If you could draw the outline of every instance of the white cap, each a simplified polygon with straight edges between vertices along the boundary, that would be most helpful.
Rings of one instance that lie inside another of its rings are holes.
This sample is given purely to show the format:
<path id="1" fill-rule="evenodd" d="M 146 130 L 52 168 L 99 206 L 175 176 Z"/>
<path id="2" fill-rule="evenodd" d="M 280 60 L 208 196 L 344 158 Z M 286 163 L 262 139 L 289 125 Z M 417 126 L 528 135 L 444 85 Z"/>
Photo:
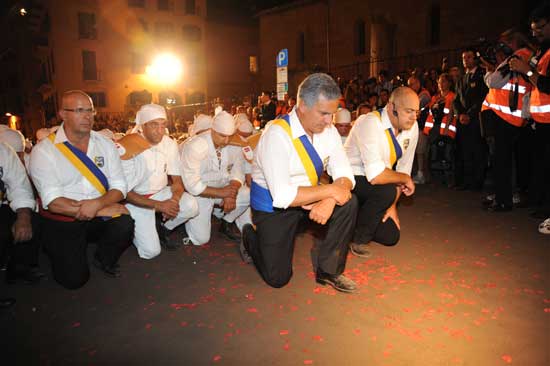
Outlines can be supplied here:
<path id="1" fill-rule="evenodd" d="M 214 115 L 216 115 L 221 112 L 223 111 L 223 107 L 219 105 L 215 107 L 214 111 Z"/>
<path id="2" fill-rule="evenodd" d="M 247 115 L 244 113 L 238 113 L 234 115 L 234 119 L 236 123 L 237 127 L 240 123 L 240 122 L 245 120 L 247 121 L 249 120 Z"/>
<path id="3" fill-rule="evenodd" d="M 109 129 L 106 128 L 99 131 L 98 132 L 98 133 L 107 138 L 111 140 L 114 140 L 115 138 L 115 136 L 113 132 Z"/>
<path id="4" fill-rule="evenodd" d="M 238 131 L 241 132 L 246 133 L 250 133 L 254 132 L 254 128 L 251 122 L 247 119 L 245 120 L 241 120 L 239 124 L 238 125 Z"/>
<path id="5" fill-rule="evenodd" d="M 236 129 L 235 122 L 232 116 L 228 112 L 222 111 L 214 116 L 212 125 L 212 129 L 222 134 L 230 136 L 234 134 Z M 196 126 L 194 130 L 197 130 Z"/>
<path id="6" fill-rule="evenodd" d="M 194 118 L 193 131 L 201 131 L 210 129 L 212 127 L 213 121 L 212 117 L 208 115 L 202 114 L 200 114 Z"/>
<path id="7" fill-rule="evenodd" d="M 9 128 L 7 129 L 2 129 L 0 132 L 0 142 L 4 142 L 11 146 L 16 152 L 23 152 L 25 149 L 25 139 L 21 132 Z"/>
<path id="8" fill-rule="evenodd" d="M 136 125 L 142 125 L 150 121 L 161 118 L 167 119 L 165 108 L 163 106 L 155 104 L 146 104 L 141 106 L 136 115 L 135 121 Z"/>
<path id="9" fill-rule="evenodd" d="M 338 123 L 343 124 L 351 123 L 351 114 L 348 110 L 344 108 L 340 108 L 334 115 L 334 123 Z"/>

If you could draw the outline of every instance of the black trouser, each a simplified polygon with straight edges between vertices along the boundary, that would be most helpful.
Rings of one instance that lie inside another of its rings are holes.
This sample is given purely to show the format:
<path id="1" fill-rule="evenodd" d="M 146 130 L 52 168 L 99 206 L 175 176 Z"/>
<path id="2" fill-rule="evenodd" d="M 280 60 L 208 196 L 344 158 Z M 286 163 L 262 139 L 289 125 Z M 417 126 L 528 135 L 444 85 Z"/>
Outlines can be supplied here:
<path id="1" fill-rule="evenodd" d="M 256 226 L 255 237 L 246 239 L 255 241 L 255 245 L 251 245 L 249 254 L 261 276 L 268 285 L 278 288 L 286 285 L 292 276 L 292 263 L 294 248 L 294 241 L 299 224 L 303 220 L 308 218 L 309 212 L 300 208 L 289 208 L 287 209 L 277 209 L 272 213 L 252 210 L 253 221 Z M 353 195 L 351 200 L 342 206 L 336 206 L 332 215 L 326 224 L 322 226 L 321 239 L 316 239 L 315 250 L 316 263 L 314 263 L 315 270 L 334 275 L 339 275 L 344 272 L 349 245 L 355 224 L 357 209 L 357 200 Z"/>
<path id="2" fill-rule="evenodd" d="M 89 221 L 64 222 L 43 218 L 43 234 L 42 238 L 44 247 L 51 261 L 54 277 L 57 282 L 68 289 L 76 289 L 82 287 L 88 280 L 90 275 L 87 254 L 87 246 L 89 241 L 97 241 L 97 249 L 94 257 L 106 266 L 114 266 L 127 247 L 131 245 L 131 241 L 134 230 L 134 220 L 128 215 L 123 215 L 105 221 L 99 217 Z"/>
<path id="3" fill-rule="evenodd" d="M 495 135 L 495 196 L 495 202 L 511 207 L 513 203 L 513 161 L 514 154 L 517 142 L 521 133 L 522 127 L 517 127 L 507 122 L 497 115 L 494 117 L 497 121 Z"/>
<path id="4" fill-rule="evenodd" d="M 392 204 L 395 200 L 397 192 L 396 184 L 373 185 L 369 183 L 365 176 L 355 176 L 356 185 L 352 192 L 357 196 L 359 205 L 357 220 L 353 241 L 358 244 L 364 244 L 373 241 L 389 246 L 397 244 L 400 237 L 400 232 L 395 223 L 391 218 L 382 223 L 382 219 L 386 211 Z"/>
<path id="5" fill-rule="evenodd" d="M 40 242 L 39 217 L 33 212 L 31 221 L 33 237 L 30 241 L 19 243 L 13 243 L 12 226 L 16 220 L 17 216 L 8 205 L 0 205 L 0 252 L 2 257 L 8 257 L 7 275 L 12 274 L 18 271 L 27 270 L 38 265 L 39 250 Z"/>
<path id="6" fill-rule="evenodd" d="M 458 124 L 456 140 L 457 145 L 456 156 L 455 173 L 456 185 L 463 185 L 468 188 L 479 189 L 483 187 L 485 170 L 487 164 L 486 149 L 485 144 L 482 138 L 478 119 L 471 119 L 469 125 Z"/>
<path id="7" fill-rule="evenodd" d="M 533 185 L 532 200 L 536 207 L 548 215 L 550 215 L 550 189 L 548 188 L 550 185 L 550 123 L 540 123 L 536 122 L 535 139 L 535 155 L 534 178 Z"/>

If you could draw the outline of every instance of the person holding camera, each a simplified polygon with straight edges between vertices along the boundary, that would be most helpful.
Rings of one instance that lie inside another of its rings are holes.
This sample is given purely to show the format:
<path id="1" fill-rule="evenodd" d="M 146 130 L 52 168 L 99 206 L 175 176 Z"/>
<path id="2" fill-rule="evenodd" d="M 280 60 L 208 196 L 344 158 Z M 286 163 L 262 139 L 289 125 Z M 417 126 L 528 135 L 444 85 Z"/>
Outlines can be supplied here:
<path id="1" fill-rule="evenodd" d="M 533 216 L 539 218 L 550 218 L 550 192 L 547 188 L 550 180 L 550 3 L 545 3 L 532 12 L 530 19 L 532 33 L 540 45 L 534 57 L 528 62 L 520 58 L 510 58 L 509 63 L 510 69 L 525 76 L 535 88 L 531 93 L 529 110 L 531 117 L 535 122 L 535 172 L 534 185 L 530 191 L 531 201 L 535 206 L 536 211 L 533 212 Z"/>
<path id="2" fill-rule="evenodd" d="M 486 84 L 490 89 L 483 103 L 482 110 L 493 110 L 492 118 L 494 122 L 495 136 L 495 199 L 491 202 L 489 201 L 488 211 L 493 212 L 511 211 L 513 203 L 513 161 L 512 157 L 523 129 L 527 122 L 525 118 L 527 110 L 524 110 L 524 99 L 531 91 L 532 86 L 526 76 L 510 69 L 509 62 L 513 59 L 520 59 L 527 62 L 533 53 L 525 36 L 515 29 L 511 29 L 501 34 L 497 47 L 509 56 L 496 69 L 482 57 L 481 62 L 488 70 L 484 78 Z"/>

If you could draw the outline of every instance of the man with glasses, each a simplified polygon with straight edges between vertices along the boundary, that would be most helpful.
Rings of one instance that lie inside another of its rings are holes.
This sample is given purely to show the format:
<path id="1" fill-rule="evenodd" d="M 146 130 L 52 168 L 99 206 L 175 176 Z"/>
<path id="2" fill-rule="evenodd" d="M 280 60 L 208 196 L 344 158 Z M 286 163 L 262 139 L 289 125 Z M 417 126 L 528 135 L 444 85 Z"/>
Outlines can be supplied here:
<path id="1" fill-rule="evenodd" d="M 156 104 L 147 104 L 142 106 L 137 113 L 135 122 L 137 131 L 150 147 L 138 155 L 130 159 L 121 161 L 128 184 L 127 207 L 132 217 L 135 221 L 134 244 L 138 251 L 139 256 L 144 259 L 152 259 L 161 253 L 161 246 L 168 250 L 176 250 L 182 242 L 170 241 L 169 236 L 171 230 L 198 214 L 198 207 L 195 198 L 189 194 L 185 193 L 180 171 L 180 163 L 177 143 L 165 134 L 167 118 L 164 107 Z M 125 148 L 119 148 L 121 154 Z"/>
<path id="2" fill-rule="evenodd" d="M 530 99 L 530 111 L 531 117 L 535 122 L 535 144 L 534 148 L 535 164 L 535 173 L 534 186 L 529 189 L 530 200 L 535 207 L 533 216 L 541 219 L 550 218 L 550 192 L 547 185 L 550 180 L 550 23 L 550 4 L 545 3 L 533 11 L 530 18 L 533 35 L 540 44 L 536 54 L 528 63 L 519 58 L 513 58 L 509 61 L 510 69 L 524 75 L 534 86 Z M 545 219 L 539 230 L 544 233 L 549 221 Z"/>
<path id="3" fill-rule="evenodd" d="M 397 202 L 401 194 L 412 195 L 415 190 L 415 185 L 410 175 L 419 133 L 416 120 L 419 107 L 419 97 L 413 89 L 406 87 L 399 87 L 393 91 L 385 108 L 380 112 L 374 111 L 357 119 L 344 146 L 352 167 L 356 183 L 353 193 L 357 196 L 359 204 L 356 227 L 350 247 L 352 254 L 361 257 L 369 257 L 368 244 L 371 240 L 387 246 L 396 245 L 400 236 L 400 224 L 397 212 Z"/>
<path id="4" fill-rule="evenodd" d="M 37 144 L 32 151 L 30 165 L 30 174 L 40 197 L 40 213 L 43 219 L 42 232 L 43 245 L 51 261 L 55 280 L 67 289 L 76 289 L 82 287 L 88 280 L 90 275 L 87 254 L 88 241 L 97 241 L 93 264 L 110 277 L 120 277 L 120 271 L 117 263 L 124 250 L 130 245 L 134 224 L 125 207 L 119 203 L 126 195 L 127 187 L 118 153 L 114 143 L 92 130 L 95 112 L 91 98 L 84 92 L 76 90 L 64 93 L 59 114 L 63 121 L 59 129 Z"/>

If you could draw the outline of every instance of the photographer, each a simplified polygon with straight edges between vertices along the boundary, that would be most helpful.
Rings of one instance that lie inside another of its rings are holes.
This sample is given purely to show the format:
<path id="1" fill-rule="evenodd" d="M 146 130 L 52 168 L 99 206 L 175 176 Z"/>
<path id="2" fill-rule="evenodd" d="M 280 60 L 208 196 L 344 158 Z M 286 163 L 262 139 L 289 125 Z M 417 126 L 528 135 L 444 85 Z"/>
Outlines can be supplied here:
<path id="1" fill-rule="evenodd" d="M 525 36 L 515 29 L 510 29 L 500 36 L 496 49 L 501 51 L 508 56 L 496 69 L 482 58 L 482 64 L 489 70 L 484 78 L 486 84 L 490 89 L 483 103 L 482 110 L 493 110 L 492 119 L 494 123 L 495 159 L 495 198 L 492 202 L 487 200 L 489 204 L 488 211 L 493 212 L 511 211 L 513 204 L 513 154 L 526 122 L 527 112 L 524 108 L 524 99 L 531 91 L 531 85 L 525 76 L 510 69 L 509 62 L 513 59 L 518 59 L 527 62 L 533 53 Z"/>
<path id="2" fill-rule="evenodd" d="M 454 162 L 454 154 L 455 146 L 454 141 L 457 129 L 456 124 L 456 119 L 452 110 L 452 104 L 455 97 L 455 93 L 451 91 L 453 80 L 451 76 L 446 73 L 442 73 L 438 79 L 438 93 L 432 97 L 429 107 L 429 113 L 423 129 L 423 134 L 428 137 L 430 150 L 429 149 L 430 161 L 432 164 L 436 165 L 435 169 L 442 170 L 445 178 L 446 185 L 452 185 L 454 181 L 452 169 Z"/>
<path id="3" fill-rule="evenodd" d="M 530 18 L 533 35 L 540 44 L 538 51 L 529 63 L 519 58 L 513 58 L 508 62 L 511 70 L 525 75 L 534 86 L 531 96 L 529 109 L 531 116 L 535 121 L 535 174 L 534 185 L 530 191 L 530 198 L 536 209 L 532 216 L 539 218 L 550 218 L 550 192 L 547 188 L 550 180 L 550 4 L 545 3 L 533 11 Z M 547 219 L 539 228 L 543 233 L 549 224 Z"/>

